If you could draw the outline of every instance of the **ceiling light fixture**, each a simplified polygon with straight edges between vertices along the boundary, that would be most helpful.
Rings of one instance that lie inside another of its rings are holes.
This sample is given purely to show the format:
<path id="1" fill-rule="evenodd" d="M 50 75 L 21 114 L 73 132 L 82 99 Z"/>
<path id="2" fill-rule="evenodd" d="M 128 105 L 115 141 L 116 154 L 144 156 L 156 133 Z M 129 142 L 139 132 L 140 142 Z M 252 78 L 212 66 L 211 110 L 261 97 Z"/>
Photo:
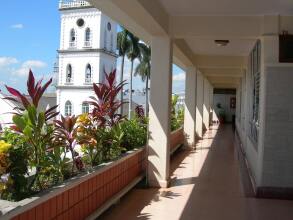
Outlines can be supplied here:
<path id="1" fill-rule="evenodd" d="M 215 40 L 216 45 L 219 46 L 227 46 L 227 44 L 231 41 L 227 40 Z"/>

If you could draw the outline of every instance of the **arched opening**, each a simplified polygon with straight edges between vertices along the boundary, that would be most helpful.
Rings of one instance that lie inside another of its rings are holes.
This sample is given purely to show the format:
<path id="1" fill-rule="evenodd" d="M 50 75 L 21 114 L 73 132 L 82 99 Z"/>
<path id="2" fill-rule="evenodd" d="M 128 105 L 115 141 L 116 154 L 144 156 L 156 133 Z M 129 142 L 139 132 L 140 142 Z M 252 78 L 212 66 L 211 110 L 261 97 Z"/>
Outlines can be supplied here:
<path id="1" fill-rule="evenodd" d="M 66 83 L 71 83 L 72 81 L 72 68 L 71 64 L 68 64 L 66 70 Z"/>
<path id="2" fill-rule="evenodd" d="M 90 64 L 87 64 L 85 74 L 85 82 L 87 83 L 91 83 L 92 81 L 92 69 Z"/>
<path id="3" fill-rule="evenodd" d="M 89 104 L 85 102 L 83 102 L 82 105 L 82 114 L 89 113 Z"/>
<path id="4" fill-rule="evenodd" d="M 107 31 L 105 28 L 104 33 L 104 49 L 107 50 L 107 43 L 108 45 L 107 40 Z"/>
<path id="5" fill-rule="evenodd" d="M 115 50 L 114 47 L 114 40 L 113 33 L 111 33 L 110 46 L 112 52 L 116 51 Z"/>
<path id="6" fill-rule="evenodd" d="M 76 33 L 74 29 L 71 29 L 70 34 L 70 47 L 75 47 L 76 45 Z"/>
<path id="7" fill-rule="evenodd" d="M 90 47 L 91 45 L 91 32 L 90 28 L 86 28 L 85 33 L 85 45 L 86 47 Z"/>
<path id="8" fill-rule="evenodd" d="M 71 116 L 72 114 L 72 103 L 70 101 L 66 101 L 65 105 L 65 109 L 64 112 L 65 116 Z"/>

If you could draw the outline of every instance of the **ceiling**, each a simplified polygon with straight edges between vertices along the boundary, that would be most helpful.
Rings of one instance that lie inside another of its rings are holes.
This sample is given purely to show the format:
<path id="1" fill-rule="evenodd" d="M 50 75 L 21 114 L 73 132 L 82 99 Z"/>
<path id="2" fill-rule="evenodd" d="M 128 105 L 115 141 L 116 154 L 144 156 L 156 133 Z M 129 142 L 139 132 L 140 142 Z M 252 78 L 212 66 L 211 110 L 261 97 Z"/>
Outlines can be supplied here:
<path id="1" fill-rule="evenodd" d="M 168 14 L 176 16 L 202 15 L 269 15 L 274 14 L 293 15 L 293 0 L 203 0 L 159 0 L 168 13 Z"/>
<path id="2" fill-rule="evenodd" d="M 248 39 L 229 39 L 230 43 L 226 46 L 217 46 L 214 41 L 216 39 L 207 39 L 197 38 L 193 37 L 195 38 L 185 38 L 185 40 L 188 45 L 194 54 L 207 55 L 213 55 L 234 56 L 248 56 L 255 43 L 256 40 Z"/>

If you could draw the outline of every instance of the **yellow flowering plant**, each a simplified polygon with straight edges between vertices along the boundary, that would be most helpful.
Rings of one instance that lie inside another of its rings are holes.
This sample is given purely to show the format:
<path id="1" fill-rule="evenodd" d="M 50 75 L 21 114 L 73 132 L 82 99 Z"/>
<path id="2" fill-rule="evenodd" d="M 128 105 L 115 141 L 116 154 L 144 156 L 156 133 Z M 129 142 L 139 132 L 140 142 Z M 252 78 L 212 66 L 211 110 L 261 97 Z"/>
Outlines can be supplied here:
<path id="1" fill-rule="evenodd" d="M 11 144 L 5 142 L 4 140 L 0 140 L 0 155 L 2 153 L 6 153 L 9 149 L 11 146 Z"/>

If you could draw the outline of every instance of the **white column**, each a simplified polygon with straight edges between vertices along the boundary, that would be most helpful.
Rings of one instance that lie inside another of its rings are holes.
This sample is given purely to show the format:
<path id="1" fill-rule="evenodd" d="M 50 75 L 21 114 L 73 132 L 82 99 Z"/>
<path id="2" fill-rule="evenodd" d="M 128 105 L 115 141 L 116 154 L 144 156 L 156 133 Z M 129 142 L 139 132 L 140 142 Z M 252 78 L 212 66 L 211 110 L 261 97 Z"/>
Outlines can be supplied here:
<path id="1" fill-rule="evenodd" d="M 202 133 L 203 117 L 203 85 L 204 83 L 202 74 L 198 71 L 197 72 L 197 86 L 196 91 L 197 89 L 196 102 L 196 133 L 199 139 L 203 138 L 202 137 Z"/>
<path id="2" fill-rule="evenodd" d="M 212 85 L 213 84 L 209 84 L 210 88 L 209 93 L 210 108 L 209 112 L 210 110 L 210 121 L 209 119 L 210 124 L 212 124 L 214 119 L 213 118 L 213 110 L 214 112 L 213 105 L 213 89 L 214 89 Z"/>
<path id="3" fill-rule="evenodd" d="M 154 37 L 152 40 L 152 49 L 151 60 L 152 64 L 151 71 L 152 80 L 151 78 L 150 97 L 149 122 L 149 136 L 148 159 L 148 181 L 150 186 L 157 187 L 167 187 L 169 180 L 170 148 L 170 109 L 172 86 L 172 43 L 169 37 Z"/>
<path id="4" fill-rule="evenodd" d="M 207 79 L 205 77 L 204 80 L 204 97 L 203 104 L 204 102 L 203 109 L 203 120 L 204 130 L 208 130 L 209 126 L 209 116 L 210 100 L 209 102 L 210 96 L 210 92 L 209 83 Z"/>
<path id="5" fill-rule="evenodd" d="M 197 94 L 196 87 L 197 89 L 196 77 L 196 71 L 195 67 L 189 67 L 186 69 L 185 90 L 185 101 L 184 122 L 185 143 L 188 147 L 193 147 L 195 143 L 196 125 L 196 102 Z"/>

